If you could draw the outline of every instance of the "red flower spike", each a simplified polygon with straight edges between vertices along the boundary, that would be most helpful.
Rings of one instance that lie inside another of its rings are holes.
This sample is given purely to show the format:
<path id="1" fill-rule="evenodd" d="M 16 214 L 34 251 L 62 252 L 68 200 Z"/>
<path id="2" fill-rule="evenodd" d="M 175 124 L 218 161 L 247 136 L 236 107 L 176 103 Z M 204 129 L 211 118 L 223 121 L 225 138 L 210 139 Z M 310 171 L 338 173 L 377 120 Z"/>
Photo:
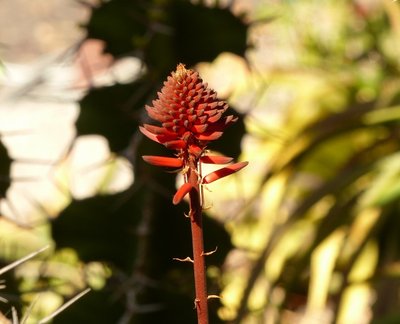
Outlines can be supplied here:
<path id="1" fill-rule="evenodd" d="M 145 124 L 141 131 L 152 140 L 165 145 L 167 142 L 177 143 L 182 140 L 192 143 L 204 148 L 208 142 L 216 139 L 220 137 L 227 126 L 236 120 L 236 117 L 232 116 L 221 117 L 228 108 L 227 103 L 218 99 L 215 91 L 211 89 L 207 88 L 207 84 L 203 82 L 198 73 L 192 70 L 187 70 L 183 64 L 179 64 L 175 72 L 170 75 L 164 83 L 164 86 L 158 94 L 158 98 L 152 102 L 153 106 L 147 106 L 145 107 L 149 117 L 158 122 L 162 123 L 162 127 Z M 188 145 L 171 145 L 168 146 L 173 149 L 183 149 Z M 182 138 L 188 131 L 190 135 L 189 138 Z"/>
<path id="2" fill-rule="evenodd" d="M 204 83 L 196 71 L 186 69 L 183 64 L 179 64 L 175 72 L 171 74 L 163 84 L 162 90 L 157 93 L 158 98 L 152 101 L 152 106 L 146 105 L 145 108 L 150 118 L 159 123 L 159 125 L 144 124 L 139 130 L 150 139 L 170 149 L 177 151 L 177 158 L 156 156 L 143 156 L 144 160 L 153 165 L 165 167 L 182 168 L 185 172 L 185 183 L 176 193 L 173 200 L 174 204 L 179 203 L 190 190 L 201 182 L 201 173 L 196 173 L 198 180 L 189 180 L 189 172 L 198 172 L 198 163 L 225 164 L 232 162 L 232 158 L 221 156 L 210 156 L 204 155 L 207 144 L 221 137 L 226 127 L 237 121 L 237 117 L 232 115 L 224 116 L 225 111 L 229 108 L 227 103 L 217 98 L 217 94 Z M 214 172 L 203 178 L 202 183 L 206 184 L 238 171 L 248 164 L 243 162 L 230 165 Z"/>
<path id="3" fill-rule="evenodd" d="M 182 200 L 190 191 L 193 187 L 190 183 L 184 183 L 177 191 L 174 196 L 173 199 L 173 204 L 175 205 L 179 204 Z"/>
<path id="4" fill-rule="evenodd" d="M 203 178 L 202 184 L 209 184 L 217 180 L 227 176 L 236 172 L 248 165 L 248 162 L 240 162 L 233 164 L 215 171 L 209 174 Z"/>
<path id="5" fill-rule="evenodd" d="M 185 183 L 177 190 L 172 201 L 175 205 L 181 202 L 185 196 L 189 194 L 189 203 L 190 209 L 189 216 L 191 225 L 193 252 L 193 262 L 196 297 L 195 301 L 198 323 L 208 324 L 208 299 L 206 279 L 206 271 L 203 237 L 202 214 L 202 184 L 207 184 L 238 171 L 247 165 L 247 162 L 235 163 L 213 172 L 202 179 L 200 163 L 224 164 L 231 162 L 232 158 L 216 156 L 205 156 L 206 147 L 209 142 L 218 139 L 223 133 L 225 128 L 236 121 L 237 117 L 231 115 L 225 116 L 223 115 L 228 108 L 228 103 L 218 99 L 215 91 L 211 89 L 203 82 L 198 73 L 192 70 L 187 70 L 183 64 L 179 64 L 176 70 L 166 80 L 162 89 L 158 93 L 158 98 L 152 102 L 152 106 L 144 106 L 149 117 L 160 124 L 156 125 L 145 124 L 139 129 L 143 134 L 152 140 L 176 151 L 176 158 L 156 156 L 143 156 L 144 160 L 152 165 L 181 168 Z"/>
<path id="6" fill-rule="evenodd" d="M 178 158 L 167 157 L 159 156 L 142 156 L 143 160 L 150 164 L 157 166 L 168 167 L 177 168 L 181 168 L 183 165 L 183 160 Z"/>

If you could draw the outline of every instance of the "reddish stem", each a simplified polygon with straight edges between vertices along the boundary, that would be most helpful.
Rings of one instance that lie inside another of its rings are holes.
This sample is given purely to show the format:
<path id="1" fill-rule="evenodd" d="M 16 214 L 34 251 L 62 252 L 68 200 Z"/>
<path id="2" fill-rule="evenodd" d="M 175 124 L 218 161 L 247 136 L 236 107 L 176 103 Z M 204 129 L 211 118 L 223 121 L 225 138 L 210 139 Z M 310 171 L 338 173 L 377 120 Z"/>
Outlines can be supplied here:
<path id="1" fill-rule="evenodd" d="M 208 324 L 208 307 L 207 294 L 206 271 L 204 250 L 203 235 L 202 217 L 201 194 L 199 182 L 200 182 L 200 176 L 197 171 L 197 161 L 191 161 L 189 167 L 187 180 L 193 187 L 189 193 L 190 205 L 190 214 L 192 238 L 194 269 L 195 290 L 196 294 L 195 301 L 195 305 L 197 312 L 198 324 Z"/>

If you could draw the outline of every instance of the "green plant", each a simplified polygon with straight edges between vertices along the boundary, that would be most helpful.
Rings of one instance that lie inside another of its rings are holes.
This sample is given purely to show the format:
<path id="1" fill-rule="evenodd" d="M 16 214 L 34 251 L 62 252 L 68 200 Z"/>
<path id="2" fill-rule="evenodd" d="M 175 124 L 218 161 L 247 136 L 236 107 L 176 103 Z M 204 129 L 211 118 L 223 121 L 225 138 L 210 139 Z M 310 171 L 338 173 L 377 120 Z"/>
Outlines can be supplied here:
<path id="1" fill-rule="evenodd" d="M 40 294 L 37 299 L 32 302 L 29 306 L 22 319 L 20 320 L 18 319 L 18 315 L 15 307 L 11 306 L 12 321 L 5 318 L 5 317 L 0 311 L 0 319 L 1 323 L 8 324 L 23 324 L 27 322 L 30 318 L 32 313 L 32 309 L 40 297 Z M 85 295 L 92 289 L 87 288 L 66 302 L 57 309 L 50 314 L 45 317 L 40 319 L 39 324 L 43 324 L 48 323 L 56 316 L 74 303 L 79 299 Z M 49 248 L 49 246 L 46 246 L 25 256 L 0 269 L 0 276 L 7 272 L 32 259 L 39 254 L 43 252 Z M 7 299 L 0 296 L 0 302 L 8 302 Z M 1 280 L 0 289 L 6 286 Z"/>

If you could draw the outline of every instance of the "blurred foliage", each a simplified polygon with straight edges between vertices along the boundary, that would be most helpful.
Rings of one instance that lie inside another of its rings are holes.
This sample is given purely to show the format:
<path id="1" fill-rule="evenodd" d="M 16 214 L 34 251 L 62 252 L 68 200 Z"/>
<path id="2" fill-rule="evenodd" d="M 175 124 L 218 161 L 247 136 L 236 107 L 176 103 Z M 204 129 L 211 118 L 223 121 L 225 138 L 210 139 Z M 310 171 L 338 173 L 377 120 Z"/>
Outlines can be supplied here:
<path id="1" fill-rule="evenodd" d="M 78 135 L 99 134 L 107 138 L 111 151 L 130 158 L 135 178 L 131 187 L 123 192 L 72 200 L 68 206 L 48 223 L 24 230 L 32 250 L 46 243 L 55 247 L 49 255 L 19 267 L 14 277 L 6 278 L 13 294 L 6 297 L 24 310 L 34 299 L 32 292 L 45 290 L 61 297 L 52 310 L 89 284 L 95 290 L 56 317 L 54 323 L 194 323 L 192 266 L 173 261 L 174 257 L 183 258 L 191 254 L 189 225 L 183 216 L 188 206 L 172 206 L 171 199 L 175 189 L 174 175 L 144 164 L 139 157 L 144 154 L 168 154 L 163 148 L 142 138 L 136 127 L 145 120 L 143 106 L 154 98 L 167 74 L 180 62 L 197 66 L 205 80 L 222 88 L 229 83 L 224 95 L 242 118 L 211 148 L 230 156 L 250 161 L 250 166 L 233 177 L 206 187 L 206 200 L 211 206 L 205 219 L 206 250 L 219 250 L 207 259 L 210 294 L 221 294 L 221 301 L 211 301 L 211 323 L 370 323 L 395 323 L 400 321 L 399 215 L 400 211 L 400 4 L 395 1 L 255 1 L 246 16 L 234 15 L 229 7 L 180 0 L 150 1 L 110 0 L 94 8 L 86 26 L 88 36 L 105 41 L 105 50 L 116 58 L 132 56 L 141 60 L 143 67 L 135 81 L 90 90 L 80 102 L 81 111 L 76 123 Z M 4 165 L 2 176 L 7 179 L 11 162 L 4 150 Z M 18 226 L 2 221 L 4 234 L 9 232 Z M 32 314 L 48 313 L 44 305 L 38 305 Z M 9 246 L 19 246 L 11 237 L 2 235 Z M 5 249 L 0 256 L 6 260 L 10 254 Z M 8 307 L 0 303 L 3 313 Z"/>
<path id="2" fill-rule="evenodd" d="M 149 70 L 150 75 L 156 74 L 155 77 L 164 76 L 174 69 L 179 61 L 191 66 L 202 61 L 210 61 L 214 59 L 222 52 L 227 51 L 243 55 L 246 49 L 247 26 L 240 18 L 235 16 L 228 9 L 216 6 L 208 7 L 201 3 L 197 4 L 188 1 L 180 0 L 151 1 L 139 0 L 134 3 L 128 0 L 105 1 L 100 7 L 94 9 L 91 17 L 86 26 L 88 33 L 88 37 L 100 39 L 106 41 L 106 51 L 117 57 L 125 55 L 132 55 L 141 58 Z"/>
<path id="3" fill-rule="evenodd" d="M 227 285 L 223 294 L 230 296 L 221 312 L 222 316 L 236 323 L 313 322 L 317 319 L 318 323 L 366 323 L 372 321 L 399 320 L 397 292 L 399 250 L 397 216 L 399 212 L 398 168 L 400 111 L 399 40 L 400 6 L 393 2 L 312 2 L 301 1 L 263 9 L 280 17 L 258 33 L 266 32 L 271 38 L 269 57 L 275 62 L 259 61 L 258 69 L 265 68 L 261 79 L 257 74 L 251 82 L 259 85 L 262 96 L 247 85 L 237 90 L 232 99 L 235 104 L 254 95 L 255 106 L 248 115 L 246 123 L 250 137 L 245 143 L 244 155 L 258 170 L 253 176 L 245 174 L 245 200 L 241 215 L 229 224 L 235 246 L 244 251 L 252 251 L 241 256 L 242 262 L 249 264 L 241 270 L 246 279 L 233 279 L 232 274 L 226 271 Z M 249 56 L 256 58 L 260 51 L 250 51 Z M 223 185 L 214 191 L 224 190 Z M 290 47 L 291 53 L 283 52 Z M 394 290 L 389 295 L 387 289 Z"/>

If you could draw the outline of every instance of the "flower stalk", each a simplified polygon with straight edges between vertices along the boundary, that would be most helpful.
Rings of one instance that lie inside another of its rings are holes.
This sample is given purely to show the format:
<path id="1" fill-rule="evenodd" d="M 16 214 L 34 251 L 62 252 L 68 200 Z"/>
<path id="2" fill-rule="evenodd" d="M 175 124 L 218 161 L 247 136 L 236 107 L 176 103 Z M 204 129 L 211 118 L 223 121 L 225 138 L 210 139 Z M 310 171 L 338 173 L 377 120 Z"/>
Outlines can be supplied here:
<path id="1" fill-rule="evenodd" d="M 232 115 L 223 116 L 228 107 L 228 103 L 218 99 L 215 91 L 207 87 L 196 71 L 186 69 L 183 64 L 179 64 L 176 70 L 167 79 L 156 100 L 152 101 L 152 106 L 145 107 L 149 117 L 162 124 L 160 126 L 145 124 L 139 130 L 150 139 L 175 151 L 175 157 L 153 156 L 142 156 L 146 162 L 153 165 L 180 170 L 184 178 L 184 182 L 176 192 L 172 201 L 174 205 L 179 204 L 188 194 L 190 210 L 189 215 L 191 223 L 193 259 L 188 258 L 194 265 L 195 292 L 195 305 L 199 324 L 208 324 L 208 297 L 207 293 L 205 255 L 203 240 L 202 210 L 203 198 L 203 185 L 208 184 L 238 171 L 246 166 L 248 162 L 231 163 L 233 159 L 229 157 L 207 155 L 207 145 L 221 136 L 226 127 L 235 122 L 238 118 Z M 201 163 L 218 164 L 229 164 L 203 177 L 201 170 Z"/>
<path id="2" fill-rule="evenodd" d="M 192 240 L 193 260 L 194 271 L 195 289 L 196 294 L 195 301 L 195 305 L 197 313 L 198 323 L 204 324 L 208 323 L 208 306 L 205 258 L 203 238 L 202 211 L 202 204 L 201 199 L 202 195 L 201 191 L 199 175 L 194 165 L 188 170 L 187 181 L 192 187 L 189 193 L 189 200 L 190 210 L 189 214 L 191 225 Z"/>

